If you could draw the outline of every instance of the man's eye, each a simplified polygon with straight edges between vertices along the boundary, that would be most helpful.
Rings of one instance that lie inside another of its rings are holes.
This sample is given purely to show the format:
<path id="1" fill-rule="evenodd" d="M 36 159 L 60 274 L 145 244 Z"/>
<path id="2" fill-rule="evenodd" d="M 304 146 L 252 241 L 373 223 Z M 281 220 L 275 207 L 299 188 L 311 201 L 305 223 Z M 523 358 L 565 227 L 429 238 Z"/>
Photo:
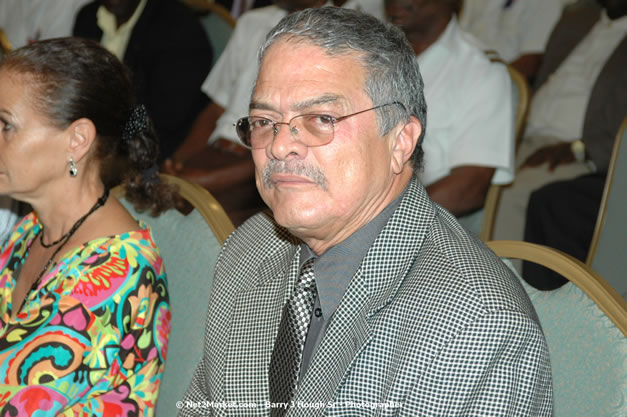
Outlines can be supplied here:
<path id="1" fill-rule="evenodd" d="M 0 120 L 1 131 L 6 132 L 12 130 L 12 125 L 9 123 L 3 120 Z"/>
<path id="2" fill-rule="evenodd" d="M 266 119 L 252 119 L 251 123 L 251 127 L 254 129 L 265 128 L 272 126 L 273 123 L 270 120 Z"/>
<path id="3" fill-rule="evenodd" d="M 331 116 L 327 115 L 319 114 L 321 115 L 311 115 L 311 121 L 317 124 L 322 125 L 331 125 L 335 122 L 335 118 Z"/>

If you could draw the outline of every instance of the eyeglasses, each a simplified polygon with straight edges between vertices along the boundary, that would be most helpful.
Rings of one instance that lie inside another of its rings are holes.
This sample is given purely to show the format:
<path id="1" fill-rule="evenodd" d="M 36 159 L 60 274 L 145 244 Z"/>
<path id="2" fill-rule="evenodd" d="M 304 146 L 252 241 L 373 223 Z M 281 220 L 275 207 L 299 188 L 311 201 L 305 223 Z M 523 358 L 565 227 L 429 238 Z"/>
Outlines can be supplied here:
<path id="1" fill-rule="evenodd" d="M 275 136 L 279 133 L 280 125 L 287 125 L 293 137 L 308 147 L 321 146 L 328 144 L 333 140 L 334 136 L 335 124 L 350 117 L 369 111 L 392 105 L 399 105 L 405 110 L 405 106 L 399 102 L 391 102 L 337 118 L 329 115 L 321 114 L 304 114 L 295 116 L 288 122 L 275 122 L 267 118 L 251 116 L 239 119 L 234 125 L 238 135 L 243 145 L 250 149 L 257 149 L 264 148 L 274 140 Z"/>

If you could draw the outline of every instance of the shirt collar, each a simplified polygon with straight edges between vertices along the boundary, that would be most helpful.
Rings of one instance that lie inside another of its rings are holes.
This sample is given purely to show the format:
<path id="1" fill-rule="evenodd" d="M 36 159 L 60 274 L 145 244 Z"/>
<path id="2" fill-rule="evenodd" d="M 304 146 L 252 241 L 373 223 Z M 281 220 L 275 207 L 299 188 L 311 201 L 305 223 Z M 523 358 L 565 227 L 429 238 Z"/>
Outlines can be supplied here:
<path id="1" fill-rule="evenodd" d="M 115 15 L 108 11 L 104 5 L 102 5 L 98 8 L 97 15 L 97 24 L 102 31 L 109 36 L 113 36 L 118 34 L 131 32 L 139 19 L 146 5 L 147 0 L 140 0 L 140 1 L 132 16 L 118 28 Z"/>
<path id="2" fill-rule="evenodd" d="M 321 256 L 317 256 L 306 243 L 301 243 L 301 249 L 299 263 L 300 269 L 307 260 L 313 258 L 315 279 L 320 305 L 324 319 L 328 320 L 337 309 L 345 292 L 369 249 L 400 203 L 407 188 L 380 213 L 372 220 L 343 241 L 324 252 Z"/>
<path id="3" fill-rule="evenodd" d="M 426 60 L 433 61 L 438 61 L 438 56 L 442 59 L 448 59 L 449 53 L 454 52 L 458 47 L 458 43 L 457 34 L 459 30 L 455 16 L 452 16 L 445 29 L 435 42 L 434 42 L 418 56 L 419 65 L 423 64 Z"/>

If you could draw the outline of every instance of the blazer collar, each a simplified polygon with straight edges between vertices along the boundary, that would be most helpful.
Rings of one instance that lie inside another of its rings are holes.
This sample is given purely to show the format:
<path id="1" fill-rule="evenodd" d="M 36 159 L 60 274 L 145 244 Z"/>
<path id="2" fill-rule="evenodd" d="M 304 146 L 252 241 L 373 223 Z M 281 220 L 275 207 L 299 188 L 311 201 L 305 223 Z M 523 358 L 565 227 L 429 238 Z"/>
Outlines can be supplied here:
<path id="1" fill-rule="evenodd" d="M 435 209 L 421 184 L 415 179 L 410 182 L 399 206 L 372 245 L 354 276 L 318 347 L 294 400 L 308 403 L 331 402 L 343 378 L 355 358 L 371 339 L 370 318 L 393 299 L 414 261 L 435 215 Z M 255 390 L 247 391 L 247 398 L 242 398 L 241 387 L 249 385 L 250 380 L 241 380 L 244 376 L 234 368 L 227 366 L 225 372 L 225 392 L 227 401 L 234 399 L 260 403 L 267 401 L 268 391 L 267 369 L 280 321 L 283 306 L 288 299 L 298 273 L 299 242 L 284 229 L 274 224 L 275 231 L 264 246 L 267 254 L 247 287 L 242 290 L 235 301 L 227 361 L 258 375 Z M 306 410 L 308 415 L 323 415 L 323 407 L 317 410 L 295 407 L 287 415 L 298 415 Z M 255 356 L 239 354 L 241 345 L 255 346 Z"/>
<path id="2" fill-rule="evenodd" d="M 401 203 L 373 244 L 356 273 L 331 321 L 303 380 L 295 399 L 308 404 L 332 401 L 335 393 L 343 378 L 361 349 L 368 345 L 371 338 L 370 318 L 394 298 L 416 258 L 435 216 L 435 205 L 428 199 L 425 188 L 414 178 L 410 183 Z M 305 410 L 307 415 L 323 415 L 324 409 L 296 408 L 287 415 L 300 415 Z"/>

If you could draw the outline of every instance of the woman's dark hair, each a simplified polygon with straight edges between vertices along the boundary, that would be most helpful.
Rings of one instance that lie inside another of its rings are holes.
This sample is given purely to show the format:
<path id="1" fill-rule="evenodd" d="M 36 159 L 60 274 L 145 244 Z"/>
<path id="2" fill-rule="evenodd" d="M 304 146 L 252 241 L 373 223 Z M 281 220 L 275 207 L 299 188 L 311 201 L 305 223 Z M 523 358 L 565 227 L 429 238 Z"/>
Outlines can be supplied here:
<path id="1" fill-rule="evenodd" d="M 126 190 L 126 196 L 140 212 L 149 209 L 155 214 L 174 206 L 176 195 L 174 188 L 158 181 L 156 166 L 158 154 L 158 141 L 151 120 L 145 112 L 137 111 L 134 92 L 127 69 L 117 58 L 97 43 L 89 40 L 78 38 L 59 38 L 37 42 L 9 53 L 0 63 L 0 68 L 14 71 L 27 78 L 28 85 L 36 94 L 30 99 L 36 109 L 49 118 L 53 124 L 62 129 L 81 118 L 87 118 L 94 123 L 97 133 L 94 156 L 100 164 L 100 177 L 105 187 L 110 188 L 123 184 Z M 129 129 L 128 123 L 134 123 L 133 128 Z"/>

